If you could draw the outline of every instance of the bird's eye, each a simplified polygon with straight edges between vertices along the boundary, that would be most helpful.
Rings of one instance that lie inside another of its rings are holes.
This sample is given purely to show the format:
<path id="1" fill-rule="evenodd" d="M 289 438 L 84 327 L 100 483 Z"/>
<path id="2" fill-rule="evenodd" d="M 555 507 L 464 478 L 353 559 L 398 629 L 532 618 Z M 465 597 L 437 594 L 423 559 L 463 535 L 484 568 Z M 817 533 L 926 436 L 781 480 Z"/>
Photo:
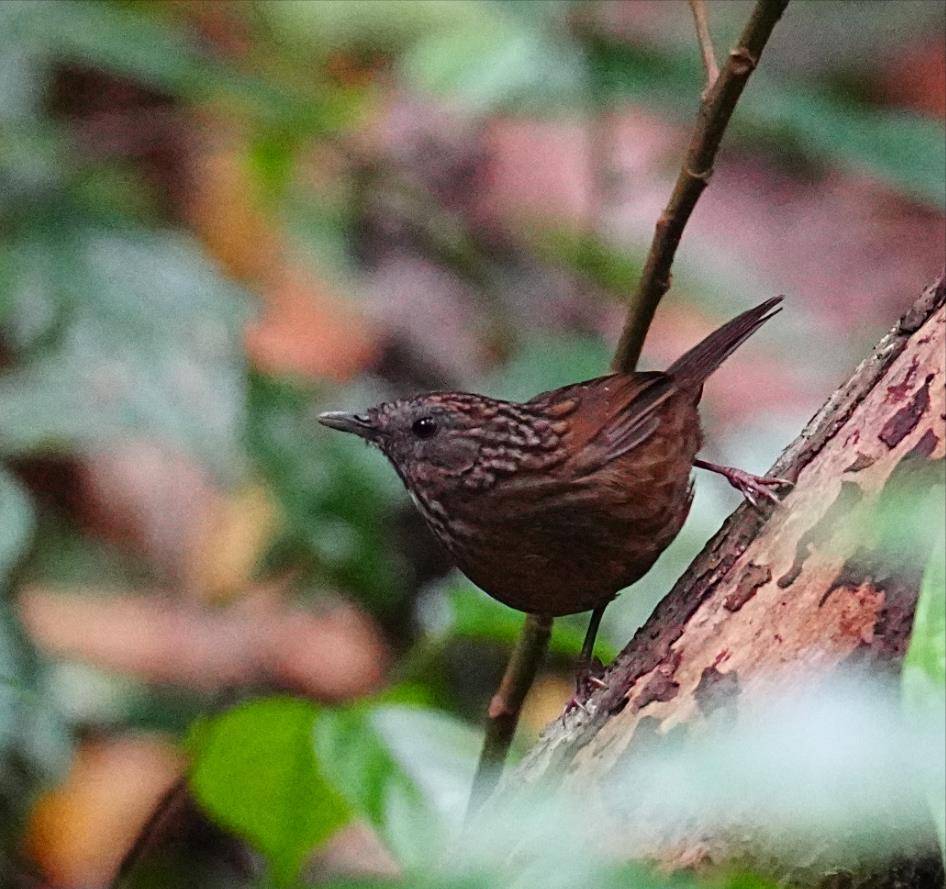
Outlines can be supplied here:
<path id="1" fill-rule="evenodd" d="M 427 439 L 435 435 L 438 429 L 436 421 L 430 417 L 421 417 L 412 424 L 412 431 L 418 438 Z"/>

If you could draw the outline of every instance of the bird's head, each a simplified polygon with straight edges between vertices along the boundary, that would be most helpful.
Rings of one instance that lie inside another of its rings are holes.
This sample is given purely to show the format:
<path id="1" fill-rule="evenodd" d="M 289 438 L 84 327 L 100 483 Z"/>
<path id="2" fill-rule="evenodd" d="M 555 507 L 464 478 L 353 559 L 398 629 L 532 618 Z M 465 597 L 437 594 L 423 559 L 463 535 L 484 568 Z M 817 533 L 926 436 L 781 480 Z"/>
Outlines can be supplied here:
<path id="1" fill-rule="evenodd" d="M 494 432 L 497 402 L 482 397 L 457 393 L 432 393 L 380 404 L 362 413 L 330 412 L 321 414 L 318 419 L 321 424 L 330 428 L 354 434 L 377 447 L 388 457 L 409 489 L 438 480 L 442 483 L 465 476 L 473 470 L 480 456 L 481 446 Z"/>

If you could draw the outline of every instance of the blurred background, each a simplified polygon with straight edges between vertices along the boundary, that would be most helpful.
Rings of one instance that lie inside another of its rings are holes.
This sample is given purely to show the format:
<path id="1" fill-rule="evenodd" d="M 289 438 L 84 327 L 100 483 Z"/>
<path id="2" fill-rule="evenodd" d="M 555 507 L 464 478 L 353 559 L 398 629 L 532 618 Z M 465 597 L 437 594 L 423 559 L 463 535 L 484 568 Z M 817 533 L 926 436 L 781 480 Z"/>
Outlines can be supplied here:
<path id="1" fill-rule="evenodd" d="M 457 387 L 515 399 L 605 371 L 655 223 L 679 167 L 704 81 L 689 8 L 682 2 L 438 2 L 199 2 L 0 3 L 0 718 L 0 886 L 100 887 L 184 762 L 181 741 L 194 719 L 225 702 L 276 689 L 324 705 L 364 697 L 437 710 L 477 727 L 522 620 L 453 573 L 381 455 L 314 423 L 320 409 L 353 409 L 420 390 Z M 761 472 L 944 265 L 946 27 L 940 2 L 792 3 L 737 109 L 713 179 L 684 236 L 673 283 L 645 347 L 643 367 L 662 368 L 729 316 L 779 292 L 787 308 L 714 377 L 704 397 L 707 458 Z M 607 610 L 599 654 L 613 657 L 739 499 L 723 480 L 701 474 L 688 525 L 651 574 Z M 522 744 L 562 709 L 585 623 L 583 618 L 558 621 L 550 659 L 528 704 Z M 194 812 L 183 813 L 182 846 L 145 885 L 182 886 L 230 842 Z M 721 57 L 746 21 L 749 4 L 709 2 L 710 26 Z M 236 885 L 231 871 L 208 870 L 193 886 Z"/>

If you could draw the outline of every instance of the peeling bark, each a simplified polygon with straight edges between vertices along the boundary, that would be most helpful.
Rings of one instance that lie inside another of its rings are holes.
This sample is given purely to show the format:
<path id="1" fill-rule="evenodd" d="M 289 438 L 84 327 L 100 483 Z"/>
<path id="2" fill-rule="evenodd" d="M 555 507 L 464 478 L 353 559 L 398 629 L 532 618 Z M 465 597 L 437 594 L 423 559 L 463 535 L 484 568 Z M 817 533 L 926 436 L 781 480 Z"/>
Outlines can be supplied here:
<path id="1" fill-rule="evenodd" d="M 842 665 L 857 662 L 896 669 L 906 648 L 923 564 L 892 561 L 884 541 L 864 534 L 867 518 L 918 480 L 928 488 L 943 478 L 946 405 L 944 401 L 944 344 L 946 340 L 946 288 L 942 279 L 929 288 L 827 402 L 773 466 L 770 473 L 796 483 L 781 505 L 761 512 L 742 505 L 724 524 L 603 676 L 605 686 L 590 696 L 586 707 L 551 725 L 499 793 L 511 795 L 537 784 L 582 786 L 584 793 L 594 793 L 618 762 L 676 729 L 692 729 L 725 708 L 737 707 L 742 691 L 767 674 L 789 670 L 801 690 L 813 688 Z M 693 837 L 668 864 L 674 866 L 705 859 L 725 860 L 728 850 L 705 837 Z"/>

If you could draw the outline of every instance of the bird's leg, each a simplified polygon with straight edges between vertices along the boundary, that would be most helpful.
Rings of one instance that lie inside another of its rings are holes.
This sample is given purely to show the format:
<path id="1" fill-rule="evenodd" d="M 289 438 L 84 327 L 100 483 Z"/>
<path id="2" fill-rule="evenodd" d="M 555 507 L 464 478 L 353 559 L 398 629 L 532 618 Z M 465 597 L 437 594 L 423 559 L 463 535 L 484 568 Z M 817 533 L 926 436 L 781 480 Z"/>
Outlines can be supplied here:
<path id="1" fill-rule="evenodd" d="M 568 702 L 563 713 L 563 717 L 576 708 L 584 709 L 583 698 L 587 697 L 589 687 L 596 688 L 606 687 L 604 682 L 596 675 L 596 667 L 601 665 L 595 661 L 593 654 L 596 637 L 607 603 L 593 609 L 580 654 L 576 674 L 575 694 Z"/>
<path id="2" fill-rule="evenodd" d="M 779 503 L 779 496 L 771 489 L 785 486 L 791 487 L 793 482 L 780 478 L 754 475 L 742 470 L 717 464 L 696 458 L 693 465 L 721 475 L 749 501 L 753 506 L 758 507 L 757 497 L 763 497 L 775 503 Z"/>
<path id="3" fill-rule="evenodd" d="M 576 692 L 580 694 L 586 685 L 590 684 L 601 688 L 605 685 L 595 674 L 594 647 L 598 630 L 607 604 L 594 608 L 591 615 L 579 658 L 578 668 L 576 678 Z"/>

